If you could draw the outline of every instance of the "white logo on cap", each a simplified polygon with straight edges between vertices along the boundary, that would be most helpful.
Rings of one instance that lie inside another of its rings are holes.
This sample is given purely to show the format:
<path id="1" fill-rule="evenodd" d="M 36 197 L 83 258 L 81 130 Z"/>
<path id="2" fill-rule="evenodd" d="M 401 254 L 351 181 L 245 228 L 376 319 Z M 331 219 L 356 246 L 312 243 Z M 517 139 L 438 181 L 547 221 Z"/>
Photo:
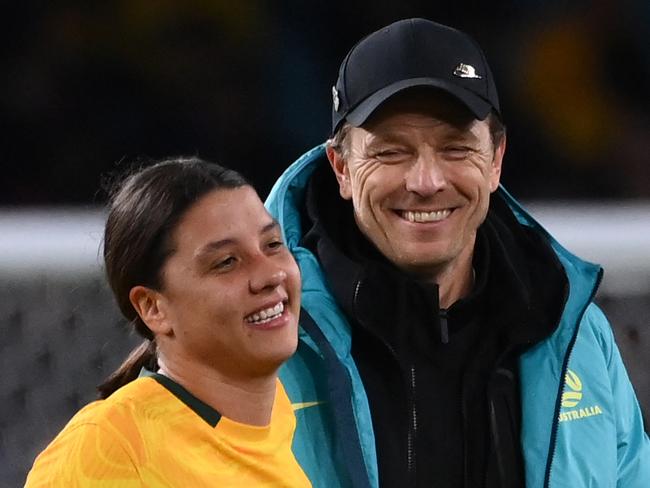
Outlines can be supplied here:
<path id="1" fill-rule="evenodd" d="M 467 64 L 461 63 L 454 69 L 453 75 L 463 78 L 481 79 L 482 77 L 476 73 L 475 67 Z"/>
<path id="2" fill-rule="evenodd" d="M 338 91 L 335 86 L 332 86 L 332 93 L 333 103 L 333 107 L 335 111 L 338 111 L 339 107 L 339 100 Z"/>

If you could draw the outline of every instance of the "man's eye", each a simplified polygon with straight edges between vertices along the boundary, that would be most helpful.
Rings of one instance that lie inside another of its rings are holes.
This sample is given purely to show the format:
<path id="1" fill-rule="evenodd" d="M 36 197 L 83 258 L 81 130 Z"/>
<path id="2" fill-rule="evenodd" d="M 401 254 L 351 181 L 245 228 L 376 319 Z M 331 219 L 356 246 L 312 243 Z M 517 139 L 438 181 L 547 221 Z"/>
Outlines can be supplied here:
<path id="1" fill-rule="evenodd" d="M 388 150 L 383 150 L 375 153 L 374 157 L 378 159 L 389 160 L 397 160 L 405 157 L 407 153 L 405 151 L 397 149 L 390 149 Z"/>
<path id="2" fill-rule="evenodd" d="M 467 156 L 471 152 L 471 148 L 463 146 L 449 146 L 444 149 L 444 153 L 448 156 L 452 158 L 462 158 Z"/>

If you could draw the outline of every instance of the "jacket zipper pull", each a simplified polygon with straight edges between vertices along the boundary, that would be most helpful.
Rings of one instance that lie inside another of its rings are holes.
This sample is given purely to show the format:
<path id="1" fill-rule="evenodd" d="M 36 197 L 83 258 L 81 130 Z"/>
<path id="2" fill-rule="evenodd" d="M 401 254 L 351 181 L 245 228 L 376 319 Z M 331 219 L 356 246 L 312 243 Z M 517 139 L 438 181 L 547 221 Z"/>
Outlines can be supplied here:
<path id="1" fill-rule="evenodd" d="M 447 309 L 440 309 L 439 314 L 440 333 L 440 337 L 441 343 L 446 344 L 450 343 L 449 342 L 448 320 Z"/>

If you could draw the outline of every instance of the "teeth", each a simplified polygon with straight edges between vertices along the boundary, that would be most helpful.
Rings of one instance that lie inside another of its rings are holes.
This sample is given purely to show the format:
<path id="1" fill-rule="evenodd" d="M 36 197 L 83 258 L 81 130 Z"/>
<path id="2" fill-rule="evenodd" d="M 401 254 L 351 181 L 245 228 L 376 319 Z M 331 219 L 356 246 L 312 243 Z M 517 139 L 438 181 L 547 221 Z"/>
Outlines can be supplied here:
<path id="1" fill-rule="evenodd" d="M 427 212 L 415 211 L 417 212 L 409 211 L 402 211 L 402 217 L 407 220 L 411 222 L 434 222 L 442 220 L 449 216 L 452 211 L 448 209 L 443 210 Z"/>
<path id="2" fill-rule="evenodd" d="M 268 308 L 254 313 L 246 317 L 245 321 L 252 324 L 260 324 L 268 322 L 274 319 L 283 313 L 284 309 L 284 305 L 283 302 L 279 302 L 278 304 L 273 307 Z"/>

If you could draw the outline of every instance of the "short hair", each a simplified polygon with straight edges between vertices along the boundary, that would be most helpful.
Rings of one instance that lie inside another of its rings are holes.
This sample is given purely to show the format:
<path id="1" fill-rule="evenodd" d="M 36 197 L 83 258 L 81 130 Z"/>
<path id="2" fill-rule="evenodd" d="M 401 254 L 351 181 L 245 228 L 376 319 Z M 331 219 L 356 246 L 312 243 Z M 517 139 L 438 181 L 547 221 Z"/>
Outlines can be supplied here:
<path id="1" fill-rule="evenodd" d="M 350 146 L 349 135 L 352 125 L 346 120 L 333 136 L 325 143 L 345 159 L 348 158 Z M 498 113 L 493 110 L 488 115 L 486 120 L 488 124 L 492 143 L 495 149 L 500 144 L 506 133 L 506 127 Z"/>

